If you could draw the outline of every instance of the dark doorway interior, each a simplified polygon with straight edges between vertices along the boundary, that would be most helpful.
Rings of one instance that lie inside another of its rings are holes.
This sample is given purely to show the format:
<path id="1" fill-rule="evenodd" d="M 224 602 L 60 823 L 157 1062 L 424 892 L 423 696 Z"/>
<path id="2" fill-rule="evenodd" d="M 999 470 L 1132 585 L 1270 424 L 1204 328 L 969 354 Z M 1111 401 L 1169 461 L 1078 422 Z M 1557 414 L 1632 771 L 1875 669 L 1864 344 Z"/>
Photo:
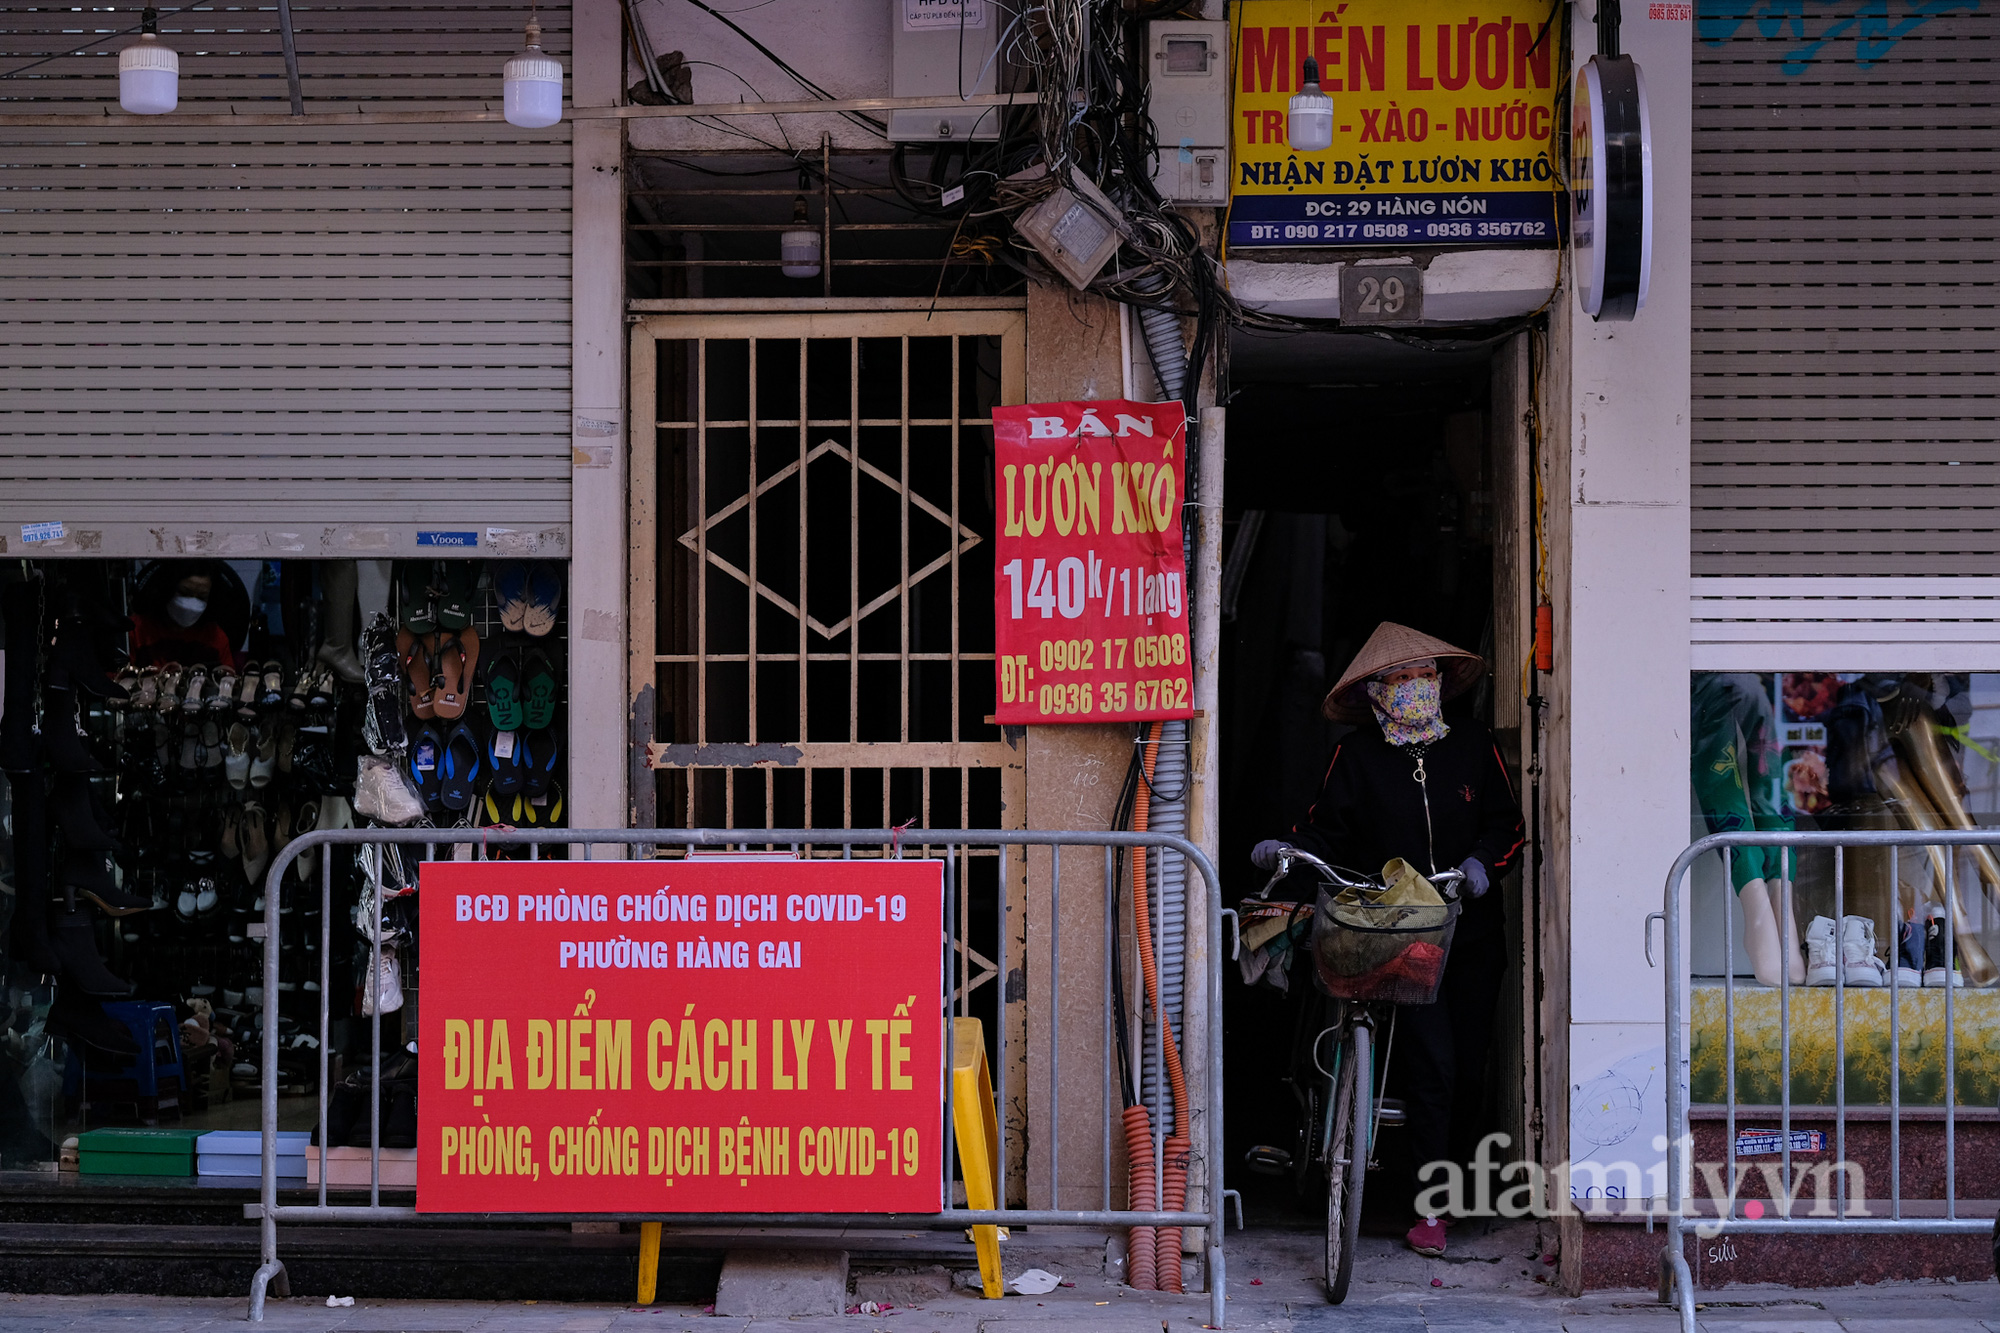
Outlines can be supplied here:
<path id="1" fill-rule="evenodd" d="M 1247 860 L 1256 841 L 1284 835 L 1311 805 L 1341 727 L 1321 718 L 1320 701 L 1379 621 L 1392 619 L 1491 657 L 1493 638 L 1493 464 L 1488 419 L 1490 360 L 1481 349 L 1444 353 L 1356 337 L 1320 336 L 1301 348 L 1237 348 L 1229 413 L 1222 644 L 1222 866 L 1226 902 L 1255 895 L 1266 880 Z M 1226 982 L 1228 1178 L 1265 1224 L 1318 1225 L 1325 1219 L 1324 1184 L 1250 1174 L 1242 1160 L 1253 1143 L 1296 1149 L 1297 1104 L 1285 1077 L 1310 977 L 1296 973 L 1289 993 L 1244 985 L 1232 966 Z M 1400 1135 L 1382 1135 L 1382 1170 L 1370 1177 L 1368 1220 L 1382 1231 L 1407 1227 L 1409 1165 L 1399 1159 Z M 1490 680 L 1447 706 L 1447 716 L 1491 721 Z M 1489 1060 L 1488 1083 L 1497 1087 L 1504 1076 Z"/>

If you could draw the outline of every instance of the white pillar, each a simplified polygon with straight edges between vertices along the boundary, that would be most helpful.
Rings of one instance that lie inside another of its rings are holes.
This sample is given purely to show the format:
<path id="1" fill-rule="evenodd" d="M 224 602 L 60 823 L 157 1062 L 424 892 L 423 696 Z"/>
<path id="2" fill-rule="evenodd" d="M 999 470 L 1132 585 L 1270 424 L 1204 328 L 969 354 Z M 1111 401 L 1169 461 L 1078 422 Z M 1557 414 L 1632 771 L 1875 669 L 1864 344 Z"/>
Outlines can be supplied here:
<path id="1" fill-rule="evenodd" d="M 569 745 L 567 819 L 570 827 L 625 827 L 627 820 L 626 550 L 628 536 L 624 415 L 625 386 L 621 228 L 623 121 L 594 118 L 573 123 L 572 354 L 573 464 L 570 611 Z M 575 106 L 609 106 L 617 103 L 623 64 L 621 9 L 615 4 L 585 2 L 574 6 L 570 91 Z"/>
<path id="2" fill-rule="evenodd" d="M 1578 311 L 1573 287 L 1560 296 L 1568 332 L 1569 379 L 1567 485 L 1549 500 L 1566 508 L 1568 596 L 1555 599 L 1557 674 L 1568 703 L 1567 747 L 1569 814 L 1567 844 L 1550 850 L 1569 859 L 1569 1087 L 1584 1084 L 1662 1047 L 1663 973 L 1646 962 L 1642 937 L 1646 913 L 1659 909 L 1666 872 L 1689 838 L 1690 359 L 1691 355 L 1690 222 L 1693 34 L 1686 19 L 1649 18 L 1647 6 L 1625 5 L 1620 46 L 1643 70 L 1652 123 L 1655 238 L 1648 304 L 1631 323 L 1595 323 Z M 1597 1122 L 1570 1124 L 1568 1151 L 1646 1164 L 1657 1159 L 1667 1072 L 1662 1066 L 1644 1087 L 1647 1114 L 1625 1142 L 1606 1145 Z M 1596 49 L 1598 34 L 1579 9 L 1574 41 L 1579 65 Z"/>

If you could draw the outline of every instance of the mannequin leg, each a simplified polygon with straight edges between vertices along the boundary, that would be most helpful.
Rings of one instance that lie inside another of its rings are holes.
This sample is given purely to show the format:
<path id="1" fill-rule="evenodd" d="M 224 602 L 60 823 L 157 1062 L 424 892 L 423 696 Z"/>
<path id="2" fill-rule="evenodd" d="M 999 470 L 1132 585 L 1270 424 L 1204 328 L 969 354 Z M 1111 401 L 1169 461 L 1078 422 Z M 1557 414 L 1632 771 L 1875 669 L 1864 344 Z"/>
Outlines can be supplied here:
<path id="1" fill-rule="evenodd" d="M 393 562 L 385 560 L 356 561 L 358 598 L 363 627 L 371 624 L 374 616 L 387 613 L 389 607 Z"/>
<path id="2" fill-rule="evenodd" d="M 1755 977 L 1762 984 L 1775 987 L 1781 984 L 1782 969 L 1789 970 L 1791 985 L 1803 985 L 1805 974 L 1804 961 L 1800 950 L 1796 914 L 1790 913 L 1781 937 L 1778 916 L 1785 911 L 1789 895 L 1784 893 L 1784 881 L 1769 882 L 1754 878 L 1745 885 L 1739 896 L 1744 916 L 1744 947 L 1751 960 Z M 1773 890 L 1777 892 L 1777 904 L 1774 909 Z"/>
<path id="3" fill-rule="evenodd" d="M 351 560 L 328 561 L 322 571 L 322 585 L 325 595 L 325 641 L 318 651 L 318 660 L 330 666 L 341 679 L 350 683 L 360 683 L 365 676 L 354 646 L 354 627 L 357 577 L 356 562 Z"/>

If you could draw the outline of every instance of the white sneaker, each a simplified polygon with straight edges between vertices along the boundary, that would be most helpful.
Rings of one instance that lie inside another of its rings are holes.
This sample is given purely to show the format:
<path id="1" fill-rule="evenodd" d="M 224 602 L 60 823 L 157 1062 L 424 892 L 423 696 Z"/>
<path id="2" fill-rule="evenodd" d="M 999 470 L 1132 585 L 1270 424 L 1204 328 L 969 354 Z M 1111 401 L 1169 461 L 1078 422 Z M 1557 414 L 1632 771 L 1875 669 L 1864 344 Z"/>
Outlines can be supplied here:
<path id="1" fill-rule="evenodd" d="M 1833 985 L 1836 971 L 1834 957 L 1835 928 L 1833 920 L 1825 916 L 1815 916 L 1809 925 L 1806 935 L 1807 961 L 1806 984 L 1814 986 Z"/>
<path id="2" fill-rule="evenodd" d="M 1849 986 L 1874 988 L 1885 987 L 1888 983 L 1885 965 L 1877 951 L 1875 923 L 1872 917 L 1848 914 L 1842 921 L 1842 950 L 1845 972 L 1845 984 Z"/>
<path id="3" fill-rule="evenodd" d="M 400 968 L 396 953 L 392 947 L 384 946 L 380 954 L 380 969 L 373 986 L 364 983 L 361 999 L 362 1015 L 372 1015 L 379 1011 L 384 1014 L 398 1011 L 403 1007 L 404 995 L 400 978 Z"/>
<path id="4" fill-rule="evenodd" d="M 1806 984 L 1813 986 L 1833 986 L 1839 979 L 1848 987 L 1871 988 L 1887 985 L 1886 973 L 1874 950 L 1874 924 L 1872 918 L 1848 915 L 1841 922 L 1839 950 L 1840 968 L 1835 967 L 1834 922 L 1825 916 L 1815 917 L 1808 930 L 1808 961 Z"/>

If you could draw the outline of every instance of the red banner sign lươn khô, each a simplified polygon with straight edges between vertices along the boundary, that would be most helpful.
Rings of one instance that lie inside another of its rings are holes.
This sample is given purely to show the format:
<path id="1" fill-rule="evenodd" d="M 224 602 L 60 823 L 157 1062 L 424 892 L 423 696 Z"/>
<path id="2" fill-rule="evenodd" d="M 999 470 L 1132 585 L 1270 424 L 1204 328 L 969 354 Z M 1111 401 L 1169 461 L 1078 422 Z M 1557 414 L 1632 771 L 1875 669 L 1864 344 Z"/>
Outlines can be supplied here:
<path id="1" fill-rule="evenodd" d="M 1185 492 L 1186 420 L 1181 404 L 1112 401 L 1033 404 L 995 409 L 996 477 L 996 721 L 1002 724 L 1139 721 L 1193 717 L 1191 658 L 1181 508 Z"/>
<path id="2" fill-rule="evenodd" d="M 633 862 L 431 862 L 421 868 L 422 981 L 417 1209 L 421 1212 L 936 1212 L 941 1206 L 942 1115 L 941 862 L 914 860 L 697 860 Z"/>

